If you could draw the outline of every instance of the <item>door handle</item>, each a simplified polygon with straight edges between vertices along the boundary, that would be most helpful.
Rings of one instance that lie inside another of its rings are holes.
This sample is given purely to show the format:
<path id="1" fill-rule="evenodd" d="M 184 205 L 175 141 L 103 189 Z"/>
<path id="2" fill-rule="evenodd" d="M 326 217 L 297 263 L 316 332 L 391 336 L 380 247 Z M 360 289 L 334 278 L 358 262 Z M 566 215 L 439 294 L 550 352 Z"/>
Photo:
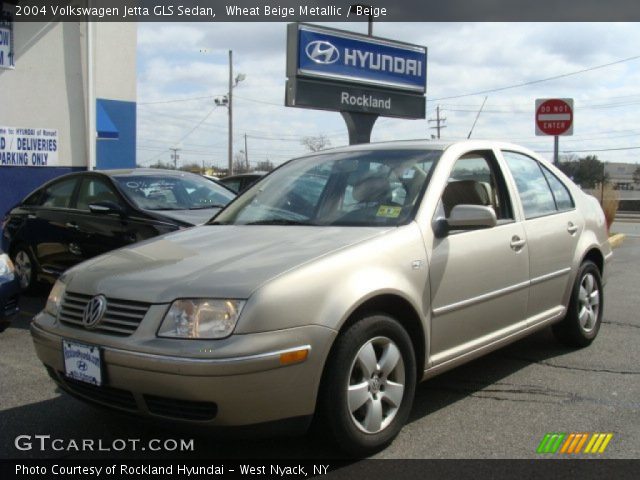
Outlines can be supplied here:
<path id="1" fill-rule="evenodd" d="M 519 236 L 515 235 L 511 238 L 510 246 L 513 250 L 518 251 L 522 249 L 526 243 L 526 239 L 521 239 Z"/>
<path id="2" fill-rule="evenodd" d="M 29 219 L 36 219 L 37 217 L 37 215 L 33 214 L 28 214 L 27 217 Z"/>
<path id="3" fill-rule="evenodd" d="M 73 222 L 68 222 L 64 225 L 67 227 L 76 230 L 80 229 L 79 228 L 78 224 L 77 224 Z"/>
<path id="4" fill-rule="evenodd" d="M 569 222 L 567 226 L 567 230 L 569 234 L 573 235 L 577 232 L 579 227 L 572 222 Z"/>

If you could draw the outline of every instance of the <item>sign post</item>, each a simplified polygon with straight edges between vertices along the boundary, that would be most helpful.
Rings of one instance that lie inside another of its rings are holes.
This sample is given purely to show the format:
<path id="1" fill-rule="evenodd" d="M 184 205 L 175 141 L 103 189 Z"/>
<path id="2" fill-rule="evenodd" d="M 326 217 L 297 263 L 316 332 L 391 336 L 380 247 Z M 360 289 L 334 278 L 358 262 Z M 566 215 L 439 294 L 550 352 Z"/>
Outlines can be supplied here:
<path id="1" fill-rule="evenodd" d="M 559 160 L 559 136 L 568 136 L 573 135 L 573 99 L 566 99 L 536 99 L 535 105 L 536 109 L 535 118 L 536 136 L 554 136 L 554 164 L 558 166 Z"/>
<path id="2" fill-rule="evenodd" d="M 425 118 L 426 64 L 427 47 L 306 24 L 294 23 L 288 25 L 287 40 L 287 65 L 286 106 L 339 111 L 345 120 L 349 133 L 350 144 L 369 142 L 373 126 L 378 116 L 405 118 Z"/>

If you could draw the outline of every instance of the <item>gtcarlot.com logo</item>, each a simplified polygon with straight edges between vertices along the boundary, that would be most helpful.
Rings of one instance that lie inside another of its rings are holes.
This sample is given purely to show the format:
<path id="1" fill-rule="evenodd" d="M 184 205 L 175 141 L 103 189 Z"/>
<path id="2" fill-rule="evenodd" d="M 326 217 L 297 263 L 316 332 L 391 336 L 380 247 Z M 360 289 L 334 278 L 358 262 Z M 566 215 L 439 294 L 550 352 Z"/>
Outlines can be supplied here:
<path id="1" fill-rule="evenodd" d="M 613 433 L 547 433 L 543 438 L 536 451 L 540 454 L 581 454 L 600 454 L 604 453 L 613 437 Z"/>

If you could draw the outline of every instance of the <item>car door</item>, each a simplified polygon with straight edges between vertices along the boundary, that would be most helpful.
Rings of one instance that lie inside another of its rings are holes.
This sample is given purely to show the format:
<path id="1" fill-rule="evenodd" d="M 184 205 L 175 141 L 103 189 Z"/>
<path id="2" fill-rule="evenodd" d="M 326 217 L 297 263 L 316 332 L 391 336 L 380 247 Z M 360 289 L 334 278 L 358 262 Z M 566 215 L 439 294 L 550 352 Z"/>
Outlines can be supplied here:
<path id="1" fill-rule="evenodd" d="M 137 241 L 135 227 L 128 221 L 129 207 L 106 178 L 94 174 L 85 176 L 80 184 L 75 202 L 69 216 L 69 222 L 74 230 L 72 247 L 84 261 L 85 260 Z M 89 205 L 100 202 L 111 202 L 121 210 L 103 213 L 96 213 L 91 211 Z"/>
<path id="2" fill-rule="evenodd" d="M 529 247 L 530 277 L 531 282 L 528 312 L 529 317 L 550 315 L 562 305 L 565 292 L 571 277 L 571 268 L 580 233 L 584 226 L 575 208 L 574 203 L 569 191 L 559 178 L 534 158 L 517 151 L 502 150 L 502 154 L 517 187 L 523 211 L 525 233 Z"/>
<path id="3" fill-rule="evenodd" d="M 42 271 L 57 276 L 65 270 L 79 262 L 78 257 L 70 249 L 73 232 L 69 223 L 69 208 L 79 180 L 79 176 L 70 176 L 51 184 L 44 188 L 37 205 L 29 208 L 26 223 L 21 234 L 23 240 L 29 244 Z"/>
<path id="4" fill-rule="evenodd" d="M 445 185 L 439 185 L 442 193 L 434 219 L 447 218 L 454 206 L 462 204 L 486 205 L 494 209 L 498 223 L 492 228 L 449 232 L 446 236 L 435 239 L 429 268 L 432 310 L 430 351 L 433 364 L 441 363 L 505 336 L 516 329 L 526 318 L 529 273 L 528 247 L 525 241 L 524 227 L 514 214 L 512 196 L 493 150 L 482 150 L 465 153 L 455 161 Z"/>

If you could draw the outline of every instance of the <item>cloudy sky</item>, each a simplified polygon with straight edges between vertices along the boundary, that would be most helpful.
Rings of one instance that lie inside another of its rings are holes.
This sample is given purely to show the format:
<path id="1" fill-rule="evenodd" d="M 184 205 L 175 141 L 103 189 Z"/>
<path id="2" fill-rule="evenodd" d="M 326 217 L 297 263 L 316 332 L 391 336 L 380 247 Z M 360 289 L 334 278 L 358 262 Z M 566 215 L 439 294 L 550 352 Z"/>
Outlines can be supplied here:
<path id="1" fill-rule="evenodd" d="M 534 99 L 548 97 L 575 98 L 574 136 L 560 138 L 561 153 L 595 154 L 604 161 L 639 162 L 640 152 L 640 23 L 375 23 L 374 35 L 428 46 L 427 118 L 434 118 L 438 104 L 447 123 L 441 138 L 448 140 L 466 138 L 485 95 L 487 100 L 473 133 L 473 138 L 495 138 L 519 143 L 551 157 L 553 137 L 536 137 L 534 127 Z M 251 164 L 268 159 L 276 165 L 306 151 L 299 141 L 303 136 L 328 135 L 333 146 L 348 144 L 345 124 L 338 113 L 284 107 L 286 23 L 138 23 L 138 163 L 147 165 L 158 160 L 169 161 L 171 147 L 180 148 L 181 163 L 195 162 L 224 167 L 227 161 L 227 108 L 216 107 L 213 98 L 227 92 L 229 48 L 233 50 L 235 72 L 247 75 L 234 91 L 234 152 L 244 148 L 245 133 Z M 373 141 L 430 137 L 435 131 L 426 120 L 402 120 L 379 118 L 373 131 Z M 343 23 L 331 26 L 366 34 L 365 23 Z M 512 88 L 507 87 L 557 76 L 562 78 Z"/>

